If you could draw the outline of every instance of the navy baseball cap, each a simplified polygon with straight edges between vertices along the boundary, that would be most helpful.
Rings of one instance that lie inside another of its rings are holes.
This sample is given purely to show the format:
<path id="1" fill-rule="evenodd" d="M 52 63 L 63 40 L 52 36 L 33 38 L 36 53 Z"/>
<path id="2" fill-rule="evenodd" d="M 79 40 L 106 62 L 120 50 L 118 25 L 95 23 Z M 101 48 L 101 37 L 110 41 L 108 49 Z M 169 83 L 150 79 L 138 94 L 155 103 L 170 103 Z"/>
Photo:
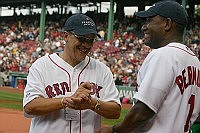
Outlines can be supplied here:
<path id="1" fill-rule="evenodd" d="M 73 15 L 67 19 L 64 26 L 64 30 L 67 31 L 73 31 L 75 34 L 80 35 L 92 34 L 96 34 L 99 37 L 101 37 L 97 32 L 95 23 L 94 22 L 91 18 L 83 14 L 77 14 Z"/>
<path id="2" fill-rule="evenodd" d="M 174 1 L 160 1 L 158 2 L 153 5 L 148 10 L 144 11 L 140 11 L 135 13 L 136 16 L 142 18 L 152 17 L 158 15 L 162 16 L 166 18 L 170 18 L 173 21 L 184 26 L 186 26 L 188 22 L 188 15 L 185 9 L 178 3 Z"/>

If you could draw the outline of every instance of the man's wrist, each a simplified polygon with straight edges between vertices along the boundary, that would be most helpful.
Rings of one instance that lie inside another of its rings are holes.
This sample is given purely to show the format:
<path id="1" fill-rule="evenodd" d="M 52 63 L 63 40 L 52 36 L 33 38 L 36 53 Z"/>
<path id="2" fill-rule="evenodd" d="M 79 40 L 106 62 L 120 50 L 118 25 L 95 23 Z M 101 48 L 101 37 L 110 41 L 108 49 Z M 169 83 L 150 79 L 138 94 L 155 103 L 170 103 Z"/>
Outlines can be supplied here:
<path id="1" fill-rule="evenodd" d="M 92 104 L 92 109 L 90 110 L 97 111 L 100 109 L 100 103 L 99 99 L 94 99 L 95 103 L 94 101 L 94 104 Z"/>
<path id="2" fill-rule="evenodd" d="M 95 105 L 95 106 L 94 110 L 99 111 L 100 109 L 100 103 L 99 99 L 95 100 L 97 101 Z"/>
<path id="3" fill-rule="evenodd" d="M 65 109 L 66 108 L 66 104 L 64 102 L 64 98 L 66 97 L 62 97 L 61 102 L 62 108 Z"/>

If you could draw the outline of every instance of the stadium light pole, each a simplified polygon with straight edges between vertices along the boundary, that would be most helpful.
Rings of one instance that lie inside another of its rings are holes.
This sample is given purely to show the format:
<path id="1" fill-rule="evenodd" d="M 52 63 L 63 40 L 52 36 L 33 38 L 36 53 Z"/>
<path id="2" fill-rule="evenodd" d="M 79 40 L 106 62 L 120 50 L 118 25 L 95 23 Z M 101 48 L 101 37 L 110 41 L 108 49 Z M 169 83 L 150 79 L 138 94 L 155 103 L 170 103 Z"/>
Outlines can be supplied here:
<path id="1" fill-rule="evenodd" d="M 186 9 L 187 0 L 182 0 L 182 6 Z M 183 40 L 184 45 L 186 41 L 185 42 L 186 34 L 186 28 L 184 29 Z"/>
<path id="2" fill-rule="evenodd" d="M 112 0 L 110 0 L 110 7 L 109 16 L 108 25 L 108 29 L 107 40 L 112 40 L 113 29 L 114 15 L 114 1 Z"/>
<path id="3" fill-rule="evenodd" d="M 43 42 L 44 38 L 45 26 L 46 12 L 46 0 L 42 0 L 41 7 L 40 23 L 40 39 L 39 37 L 40 42 Z"/>

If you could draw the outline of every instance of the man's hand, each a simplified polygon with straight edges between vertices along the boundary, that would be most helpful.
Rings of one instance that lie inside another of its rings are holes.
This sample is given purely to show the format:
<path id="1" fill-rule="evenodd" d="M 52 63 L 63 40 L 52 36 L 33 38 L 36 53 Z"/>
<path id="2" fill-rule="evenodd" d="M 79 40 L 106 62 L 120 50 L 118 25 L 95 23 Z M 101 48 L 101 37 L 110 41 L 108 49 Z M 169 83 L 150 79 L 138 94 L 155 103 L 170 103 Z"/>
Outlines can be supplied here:
<path id="1" fill-rule="evenodd" d="M 67 107 L 78 110 L 91 109 L 92 107 L 92 102 L 90 94 L 91 94 L 91 86 L 89 82 L 84 82 L 86 83 L 81 84 L 78 88 L 76 92 L 70 97 L 64 99 L 64 103 L 65 103 Z"/>
<path id="2" fill-rule="evenodd" d="M 79 85 L 77 90 L 76 91 L 71 97 L 72 98 L 76 99 L 77 102 L 88 101 L 91 99 L 91 95 L 90 97 L 91 91 L 91 86 L 89 82 L 84 82 L 86 83 L 81 83 L 83 84 Z"/>
<path id="3" fill-rule="evenodd" d="M 75 98 L 71 97 L 73 98 L 68 98 L 64 99 L 66 100 L 66 105 L 67 107 L 72 109 L 79 110 L 91 109 L 92 108 L 91 105 L 91 101 L 90 100 L 86 101 L 79 98 Z"/>

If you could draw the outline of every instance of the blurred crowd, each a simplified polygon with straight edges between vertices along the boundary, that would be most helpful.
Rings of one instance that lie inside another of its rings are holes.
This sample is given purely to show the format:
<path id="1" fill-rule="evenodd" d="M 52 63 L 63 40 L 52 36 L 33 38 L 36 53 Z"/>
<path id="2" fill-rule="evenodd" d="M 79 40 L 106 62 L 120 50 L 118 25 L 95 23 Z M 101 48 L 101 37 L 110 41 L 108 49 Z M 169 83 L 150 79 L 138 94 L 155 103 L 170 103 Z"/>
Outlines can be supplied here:
<path id="1" fill-rule="evenodd" d="M 8 76 L 9 72 L 17 72 L 28 73 L 28 70 L 31 65 L 36 59 L 47 54 L 62 51 L 64 44 L 62 36 L 63 34 L 63 28 L 62 28 L 66 18 L 70 16 L 70 14 L 61 17 L 56 14 L 52 14 L 55 16 L 47 16 L 46 20 L 45 31 L 45 36 L 44 41 L 40 42 L 39 40 L 40 38 L 39 34 L 40 30 L 39 15 L 36 14 L 35 16 L 23 16 L 5 17 L 0 20 L 0 85 L 4 83 L 8 80 Z M 141 28 L 141 24 L 138 20 L 133 17 L 126 17 L 121 21 L 115 20 L 114 25 L 113 40 L 107 40 L 108 14 L 99 14 L 97 19 L 97 15 L 91 14 L 89 11 L 87 15 L 92 17 L 95 21 L 97 25 L 97 29 L 101 37 L 95 42 L 92 51 L 89 55 L 103 62 L 108 66 L 109 66 L 113 74 L 116 85 L 134 86 L 136 82 L 136 75 L 143 61 L 151 49 L 143 44 Z M 200 54 L 200 21 L 196 20 L 186 31 L 185 44 L 193 50 L 198 58 Z"/>

